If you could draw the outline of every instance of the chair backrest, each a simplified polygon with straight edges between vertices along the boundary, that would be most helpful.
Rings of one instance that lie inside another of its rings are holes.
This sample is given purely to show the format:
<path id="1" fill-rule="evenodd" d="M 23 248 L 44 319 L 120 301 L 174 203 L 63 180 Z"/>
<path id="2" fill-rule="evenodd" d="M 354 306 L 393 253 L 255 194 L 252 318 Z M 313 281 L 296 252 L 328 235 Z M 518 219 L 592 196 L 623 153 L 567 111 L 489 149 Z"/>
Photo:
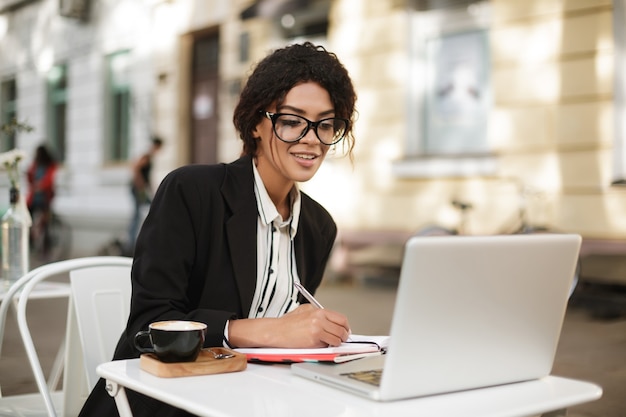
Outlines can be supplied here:
<path id="1" fill-rule="evenodd" d="M 33 417 L 44 416 L 49 416 L 49 407 L 40 393 L 30 393 L 6 396 L 0 395 L 0 414 L 8 416 L 19 416 L 28 415 Z M 30 271 L 22 277 L 1 294 L 2 302 L 0 306 L 0 349 L 2 348 L 5 325 L 9 308 L 13 307 L 16 312 L 20 293 L 25 284 L 49 266 L 43 265 Z M 69 283 L 61 282 L 50 282 L 43 286 L 38 286 L 34 292 L 30 294 L 30 299 L 45 299 L 68 298 L 70 294 L 70 288 Z M 51 392 L 55 390 L 63 370 L 64 364 L 63 350 L 66 343 L 62 343 L 51 370 L 47 386 Z M 62 392 L 55 391 L 52 398 L 55 408 L 59 410 L 63 409 L 63 399 Z"/>
<path id="2" fill-rule="evenodd" d="M 130 308 L 131 285 L 130 274 L 131 266 L 97 266 L 78 269 L 70 271 L 70 279 L 73 305 L 79 331 L 89 391 L 94 387 L 99 378 L 96 372 L 96 367 L 100 364 L 111 360 L 118 340 L 126 325 Z"/>
<path id="3" fill-rule="evenodd" d="M 60 413 L 55 407 L 38 357 L 26 318 L 26 308 L 33 288 L 40 282 L 48 278 L 84 268 L 117 266 L 130 269 L 132 262 L 132 258 L 112 256 L 93 257 L 79 258 L 51 263 L 32 271 L 15 284 L 20 286 L 19 298 L 17 310 L 17 317 L 18 327 L 37 386 L 43 398 L 48 415 L 55 417 Z M 83 349 L 80 342 L 78 323 L 73 301 L 71 296 L 68 312 L 68 329 L 66 337 L 66 360 L 64 374 L 64 383 L 63 388 L 65 400 L 63 415 L 77 415 L 76 408 L 80 406 L 83 394 L 88 388 L 84 369 L 79 372 L 71 372 L 71 365 L 83 365 L 82 354 Z M 70 384 L 73 380 L 66 377 L 65 373 L 74 374 L 82 374 L 82 388 Z M 130 272 L 126 277 L 130 282 Z M 77 356 L 73 356 L 73 352 L 78 352 Z M 77 401 L 76 396 L 82 397 Z M 119 331 L 115 338 L 119 337 Z"/>

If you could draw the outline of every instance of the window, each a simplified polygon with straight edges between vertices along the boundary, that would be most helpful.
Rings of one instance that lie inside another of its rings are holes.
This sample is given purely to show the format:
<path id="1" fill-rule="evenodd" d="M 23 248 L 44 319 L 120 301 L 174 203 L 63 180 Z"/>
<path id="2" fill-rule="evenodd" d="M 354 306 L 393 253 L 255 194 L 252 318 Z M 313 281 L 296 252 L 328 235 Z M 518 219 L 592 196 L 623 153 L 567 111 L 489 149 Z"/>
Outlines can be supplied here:
<path id="1" fill-rule="evenodd" d="M 320 38 L 325 39 L 327 36 L 329 21 L 328 17 L 331 6 L 331 0 L 325 0 L 307 1 L 297 0 L 257 0 L 240 13 L 240 18 L 243 20 L 260 17 L 271 19 L 274 23 L 284 39 L 313 40 Z"/>
<path id="2" fill-rule="evenodd" d="M 248 62 L 250 58 L 250 36 L 249 32 L 244 32 L 240 34 L 239 53 L 239 62 L 244 63 Z"/>
<path id="3" fill-rule="evenodd" d="M 131 96 L 129 74 L 130 55 L 129 51 L 121 51 L 108 56 L 107 61 L 107 74 L 108 78 L 107 82 L 106 115 L 107 127 L 105 153 L 106 159 L 111 162 L 126 161 L 129 156 L 130 130 L 130 116 Z"/>
<path id="4" fill-rule="evenodd" d="M 47 96 L 48 100 L 47 119 L 47 134 L 50 145 L 58 161 L 65 161 L 66 139 L 66 123 L 67 101 L 67 90 L 68 86 L 67 79 L 67 65 L 55 65 L 48 73 L 47 82 Z"/>
<path id="5" fill-rule="evenodd" d="M 408 112 L 416 117 L 408 117 L 406 152 L 406 159 L 394 163 L 393 170 L 398 177 L 431 177 L 491 174 L 495 169 L 495 159 L 490 153 L 487 134 L 487 126 L 491 104 L 489 42 L 489 4 L 459 1 L 456 8 L 428 7 L 424 10 L 423 2 L 417 2 L 411 21 L 411 61 L 410 96 Z"/>
<path id="6" fill-rule="evenodd" d="M 0 87 L 0 125 L 4 125 L 10 123 L 13 119 L 17 119 L 17 91 L 15 79 L 10 79 L 3 82 Z M 16 142 L 15 133 L 9 134 L 3 134 L 0 138 L 0 153 L 15 148 Z"/>

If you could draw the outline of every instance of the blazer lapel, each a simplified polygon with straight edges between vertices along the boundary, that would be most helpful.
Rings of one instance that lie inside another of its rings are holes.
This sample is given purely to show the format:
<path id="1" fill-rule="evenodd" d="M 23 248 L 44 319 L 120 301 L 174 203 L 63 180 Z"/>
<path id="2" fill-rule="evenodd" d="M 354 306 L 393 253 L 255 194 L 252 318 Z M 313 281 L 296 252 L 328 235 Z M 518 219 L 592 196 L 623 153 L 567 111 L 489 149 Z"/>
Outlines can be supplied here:
<path id="1" fill-rule="evenodd" d="M 252 161 L 250 157 L 244 157 L 227 166 L 227 173 L 221 189 L 226 203 L 231 210 L 232 214 L 230 218 L 226 219 L 226 232 L 235 278 L 238 288 L 243 314 L 247 314 L 251 306 L 256 284 L 257 240 L 257 208 L 253 185 Z"/>
<path id="2" fill-rule="evenodd" d="M 309 209 L 308 201 L 303 192 L 301 212 L 297 235 L 294 242 L 298 275 L 300 280 L 303 285 L 308 286 L 313 280 L 309 273 L 311 266 L 307 263 L 309 255 L 313 255 L 313 259 L 319 259 L 319 253 L 315 253 L 321 249 L 316 245 L 310 245 L 311 242 L 323 242 L 328 240 L 316 226 L 316 219 L 312 217 L 312 213 Z M 308 242 L 309 246 L 304 250 Z"/>

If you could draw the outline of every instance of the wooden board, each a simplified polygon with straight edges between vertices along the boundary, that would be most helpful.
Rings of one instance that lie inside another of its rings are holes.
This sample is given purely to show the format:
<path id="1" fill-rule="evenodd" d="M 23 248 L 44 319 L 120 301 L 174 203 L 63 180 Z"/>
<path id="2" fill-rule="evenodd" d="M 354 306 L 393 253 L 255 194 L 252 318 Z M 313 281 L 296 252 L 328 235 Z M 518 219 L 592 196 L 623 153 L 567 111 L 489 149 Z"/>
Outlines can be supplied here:
<path id="1" fill-rule="evenodd" d="M 247 360 L 246 355 L 221 347 L 203 349 L 200 353 L 195 362 L 182 362 L 168 363 L 162 362 L 153 354 L 142 354 L 140 357 L 140 368 L 156 376 L 165 378 L 224 373 L 241 371 L 247 368 Z M 212 352 L 218 353 L 232 354 L 236 356 L 224 359 L 216 359 Z"/>

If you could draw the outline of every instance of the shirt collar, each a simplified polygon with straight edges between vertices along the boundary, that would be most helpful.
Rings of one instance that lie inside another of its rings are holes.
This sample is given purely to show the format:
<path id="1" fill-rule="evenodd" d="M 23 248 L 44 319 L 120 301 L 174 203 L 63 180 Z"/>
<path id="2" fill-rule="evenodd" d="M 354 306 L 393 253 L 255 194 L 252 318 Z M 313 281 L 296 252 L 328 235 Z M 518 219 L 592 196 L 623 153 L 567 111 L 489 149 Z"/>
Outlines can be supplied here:
<path id="1" fill-rule="evenodd" d="M 291 230 L 291 238 L 295 237 L 299 221 L 301 206 L 301 195 L 296 183 L 289 193 L 289 197 L 291 202 L 291 215 L 289 219 L 283 219 L 270 198 L 257 168 L 253 158 L 252 162 L 254 177 L 254 187 L 259 217 L 263 223 L 269 225 L 275 221 L 280 223 L 289 222 Z"/>

